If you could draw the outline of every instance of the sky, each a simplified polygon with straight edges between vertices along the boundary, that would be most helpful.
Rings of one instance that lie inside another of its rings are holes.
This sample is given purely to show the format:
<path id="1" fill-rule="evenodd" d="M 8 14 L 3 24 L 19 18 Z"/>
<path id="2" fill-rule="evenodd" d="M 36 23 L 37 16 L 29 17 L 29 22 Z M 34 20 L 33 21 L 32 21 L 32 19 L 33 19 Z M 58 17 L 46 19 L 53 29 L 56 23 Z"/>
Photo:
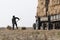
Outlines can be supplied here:
<path id="1" fill-rule="evenodd" d="M 12 21 L 11 20 L 13 15 L 15 15 L 15 16 L 20 18 L 20 22 L 19 20 L 18 23 L 17 23 L 19 27 L 25 26 L 26 27 L 32 27 L 32 26 L 35 21 L 35 17 L 37 10 L 37 0 L 0 0 L 0 27 L 5 27 L 9 25 L 12 26 Z"/>

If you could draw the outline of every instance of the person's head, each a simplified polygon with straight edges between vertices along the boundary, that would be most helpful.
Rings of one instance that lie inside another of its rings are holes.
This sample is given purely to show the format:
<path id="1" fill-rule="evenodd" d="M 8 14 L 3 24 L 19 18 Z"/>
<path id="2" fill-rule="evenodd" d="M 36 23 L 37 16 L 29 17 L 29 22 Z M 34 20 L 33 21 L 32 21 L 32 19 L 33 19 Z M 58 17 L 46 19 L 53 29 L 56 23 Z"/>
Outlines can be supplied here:
<path id="1" fill-rule="evenodd" d="M 16 15 L 13 15 L 13 19 L 15 16 Z"/>

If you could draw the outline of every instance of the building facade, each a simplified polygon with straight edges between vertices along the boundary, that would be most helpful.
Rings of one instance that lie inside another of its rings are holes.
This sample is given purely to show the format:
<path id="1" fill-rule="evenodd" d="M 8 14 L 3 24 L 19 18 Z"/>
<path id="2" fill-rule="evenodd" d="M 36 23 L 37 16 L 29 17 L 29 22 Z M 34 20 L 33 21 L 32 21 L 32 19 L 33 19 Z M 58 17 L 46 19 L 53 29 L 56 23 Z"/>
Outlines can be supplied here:
<path id="1" fill-rule="evenodd" d="M 60 0 L 38 0 L 38 1 L 37 14 L 39 16 L 46 16 L 46 8 L 48 5 L 48 8 L 47 15 L 51 15 L 60 14 Z"/>
<path id="2" fill-rule="evenodd" d="M 42 19 L 39 20 L 43 21 L 45 21 L 41 23 L 45 24 L 44 23 L 48 24 L 52 24 L 54 27 L 53 28 L 60 28 L 60 0 L 38 0 L 38 4 L 36 17 L 37 16 L 38 16 Z M 50 22 L 49 23 L 49 21 L 50 21 Z M 56 26 L 57 27 L 55 27 L 55 26 Z"/>

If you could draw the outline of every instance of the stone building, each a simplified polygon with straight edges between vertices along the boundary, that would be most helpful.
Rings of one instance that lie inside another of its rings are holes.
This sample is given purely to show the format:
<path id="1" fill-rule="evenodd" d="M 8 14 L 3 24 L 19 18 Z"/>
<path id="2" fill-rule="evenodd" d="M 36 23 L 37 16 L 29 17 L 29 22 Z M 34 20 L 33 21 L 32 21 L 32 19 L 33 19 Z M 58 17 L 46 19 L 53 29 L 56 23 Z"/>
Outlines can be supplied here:
<path id="1" fill-rule="evenodd" d="M 44 21 L 48 21 L 48 16 L 50 15 L 51 24 L 52 22 L 54 26 L 59 25 L 60 21 L 59 22 L 60 18 L 60 0 L 38 0 L 38 4 L 36 17 L 37 16 L 38 16 L 42 19 L 39 20 Z"/>
<path id="2" fill-rule="evenodd" d="M 60 13 L 60 0 L 50 0 L 48 1 L 48 0 L 38 0 L 37 14 L 38 16 L 46 16 L 46 5 L 47 5 L 47 2 L 48 2 L 48 12 L 47 12 L 48 14 L 47 15 L 54 15 L 54 14 L 59 14 Z M 47 1 L 47 2 L 46 2 Z"/>

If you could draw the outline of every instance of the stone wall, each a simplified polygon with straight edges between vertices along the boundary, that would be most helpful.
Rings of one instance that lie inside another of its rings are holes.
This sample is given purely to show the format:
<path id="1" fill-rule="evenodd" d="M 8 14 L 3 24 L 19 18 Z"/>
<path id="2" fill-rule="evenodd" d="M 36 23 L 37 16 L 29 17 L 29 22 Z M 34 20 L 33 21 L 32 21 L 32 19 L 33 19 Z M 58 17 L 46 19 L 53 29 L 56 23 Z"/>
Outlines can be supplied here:
<path id="1" fill-rule="evenodd" d="M 48 10 L 47 15 L 49 15 L 60 14 L 60 0 L 49 0 Z M 38 0 L 38 4 L 37 11 L 37 16 L 46 16 L 46 2 L 45 4 L 46 0 Z"/>

